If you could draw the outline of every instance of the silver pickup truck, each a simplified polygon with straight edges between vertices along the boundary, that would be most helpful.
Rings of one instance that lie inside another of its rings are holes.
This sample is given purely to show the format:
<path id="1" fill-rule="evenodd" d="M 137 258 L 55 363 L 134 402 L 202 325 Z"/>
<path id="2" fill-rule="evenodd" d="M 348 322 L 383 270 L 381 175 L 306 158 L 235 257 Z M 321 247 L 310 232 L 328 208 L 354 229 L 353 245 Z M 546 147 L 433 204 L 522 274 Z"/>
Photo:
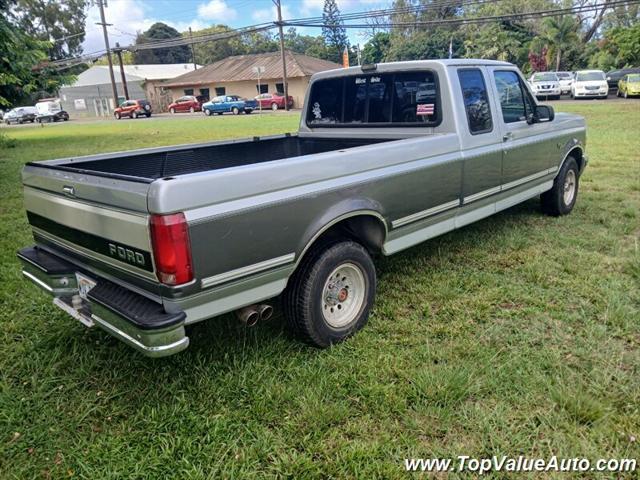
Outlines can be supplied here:
<path id="1" fill-rule="evenodd" d="M 540 195 L 543 212 L 556 216 L 570 213 L 576 201 L 580 176 L 586 165 L 584 119 L 539 104 L 518 69 L 509 63 L 479 60 L 436 60 L 369 65 L 314 74 L 305 101 L 298 133 L 71 158 L 26 164 L 22 175 L 26 209 L 36 245 L 18 251 L 25 276 L 54 297 L 54 303 L 87 326 L 96 325 L 150 357 L 171 355 L 189 346 L 184 326 L 234 310 L 248 325 L 272 315 L 270 300 L 280 295 L 287 323 L 300 338 L 321 348 L 339 342 L 364 326 L 375 297 L 376 277 L 372 256 L 390 255 Z"/>

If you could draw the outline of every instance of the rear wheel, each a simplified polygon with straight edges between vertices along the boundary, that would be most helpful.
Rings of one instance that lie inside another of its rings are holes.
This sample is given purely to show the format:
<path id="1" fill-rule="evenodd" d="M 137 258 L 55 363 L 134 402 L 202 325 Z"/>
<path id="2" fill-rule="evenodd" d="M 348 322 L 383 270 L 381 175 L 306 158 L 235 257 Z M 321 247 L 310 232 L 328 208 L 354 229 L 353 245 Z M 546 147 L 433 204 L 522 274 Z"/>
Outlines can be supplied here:
<path id="1" fill-rule="evenodd" d="M 152 113 L 147 113 L 145 114 L 147 118 L 150 118 L 152 115 Z"/>
<path id="2" fill-rule="evenodd" d="M 376 282 L 375 268 L 368 252 L 362 245 L 352 241 L 334 241 L 321 247 L 317 247 L 307 254 L 290 280 L 284 295 L 284 309 L 288 324 L 295 334 L 307 343 L 323 348 L 342 341 L 363 328 L 366 323 L 375 298 Z"/>
<path id="3" fill-rule="evenodd" d="M 271 108 L 273 111 L 277 111 L 278 110 L 278 106 L 277 103 L 272 103 L 271 106 Z"/>
<path id="4" fill-rule="evenodd" d="M 138 116 L 137 111 L 136 113 L 135 111 L 131 113 L 131 118 L 133 119 L 137 119 Z"/>
<path id="5" fill-rule="evenodd" d="M 579 184 L 579 170 L 576 160 L 572 157 L 568 157 L 554 181 L 553 186 L 550 190 L 541 195 L 542 212 L 552 216 L 568 215 L 572 210 L 577 199 Z"/>
<path id="6" fill-rule="evenodd" d="M 114 115 L 114 116 L 116 120 L 120 120 L 121 118 L 121 114 L 119 112 L 115 112 Z"/>
<path id="7" fill-rule="evenodd" d="M 249 109 L 245 109 L 244 112 L 246 114 L 251 114 L 253 110 Z"/>
<path id="8" fill-rule="evenodd" d="M 239 109 L 237 107 L 233 107 L 232 110 L 231 110 L 234 115 L 238 115 L 239 113 Z"/>

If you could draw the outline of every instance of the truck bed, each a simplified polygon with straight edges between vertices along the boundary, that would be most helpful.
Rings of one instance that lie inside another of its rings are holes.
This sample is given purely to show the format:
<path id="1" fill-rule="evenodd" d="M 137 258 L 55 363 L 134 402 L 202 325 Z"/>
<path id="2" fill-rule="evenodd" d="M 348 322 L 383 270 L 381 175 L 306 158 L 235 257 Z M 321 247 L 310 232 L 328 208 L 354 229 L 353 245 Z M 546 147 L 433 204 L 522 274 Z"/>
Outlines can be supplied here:
<path id="1" fill-rule="evenodd" d="M 151 182 L 156 179 L 271 161 L 350 148 L 387 141 L 389 139 L 359 138 L 311 138 L 287 134 L 282 136 L 223 142 L 217 142 L 210 144 L 188 145 L 127 152 L 34 163 L 32 165 L 60 170 L 146 182 Z"/>

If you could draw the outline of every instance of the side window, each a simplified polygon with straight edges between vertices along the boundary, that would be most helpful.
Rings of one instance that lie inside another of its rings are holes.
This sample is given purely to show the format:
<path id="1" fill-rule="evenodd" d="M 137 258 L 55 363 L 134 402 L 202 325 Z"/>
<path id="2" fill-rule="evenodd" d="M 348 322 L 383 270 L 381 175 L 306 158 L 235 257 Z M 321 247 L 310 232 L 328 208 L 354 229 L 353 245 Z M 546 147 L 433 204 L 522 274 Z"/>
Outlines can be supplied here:
<path id="1" fill-rule="evenodd" d="M 527 110 L 525 106 L 525 92 L 523 92 L 518 75 L 512 71 L 495 71 L 494 76 L 501 107 L 503 119 L 505 123 L 512 123 L 526 120 Z"/>
<path id="2" fill-rule="evenodd" d="M 482 73 L 479 69 L 459 69 L 458 74 L 464 103 L 467 116 L 469 129 L 471 134 L 477 134 L 489 132 L 493 129 L 491 113 L 486 86 L 484 80 Z"/>

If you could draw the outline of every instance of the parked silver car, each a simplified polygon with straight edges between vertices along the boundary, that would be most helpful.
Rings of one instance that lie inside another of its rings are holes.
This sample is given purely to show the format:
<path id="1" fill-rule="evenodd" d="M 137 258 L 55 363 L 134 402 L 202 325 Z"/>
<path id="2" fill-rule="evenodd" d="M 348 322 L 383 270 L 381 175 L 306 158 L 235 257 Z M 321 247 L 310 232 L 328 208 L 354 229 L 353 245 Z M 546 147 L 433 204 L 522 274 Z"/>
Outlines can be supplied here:
<path id="1" fill-rule="evenodd" d="M 271 316 L 273 298 L 281 296 L 284 313 L 292 331 L 306 342 L 323 348 L 345 339 L 366 325 L 376 292 L 375 256 L 391 255 L 540 195 L 543 212 L 557 216 L 570 213 L 577 200 L 580 176 L 586 166 L 584 118 L 539 104 L 516 66 L 503 62 L 459 59 L 391 63 L 327 71 L 312 76 L 298 133 L 27 163 L 22 174 L 26 211 L 36 244 L 18 252 L 25 277 L 53 296 L 55 304 L 86 325 L 96 325 L 150 357 L 170 355 L 188 347 L 185 326 L 234 310 L 249 325 Z"/>
<path id="2" fill-rule="evenodd" d="M 559 79 L 555 72 L 539 72 L 532 75 L 529 82 L 536 97 L 545 99 L 554 98 L 559 99 L 562 93 Z"/>

